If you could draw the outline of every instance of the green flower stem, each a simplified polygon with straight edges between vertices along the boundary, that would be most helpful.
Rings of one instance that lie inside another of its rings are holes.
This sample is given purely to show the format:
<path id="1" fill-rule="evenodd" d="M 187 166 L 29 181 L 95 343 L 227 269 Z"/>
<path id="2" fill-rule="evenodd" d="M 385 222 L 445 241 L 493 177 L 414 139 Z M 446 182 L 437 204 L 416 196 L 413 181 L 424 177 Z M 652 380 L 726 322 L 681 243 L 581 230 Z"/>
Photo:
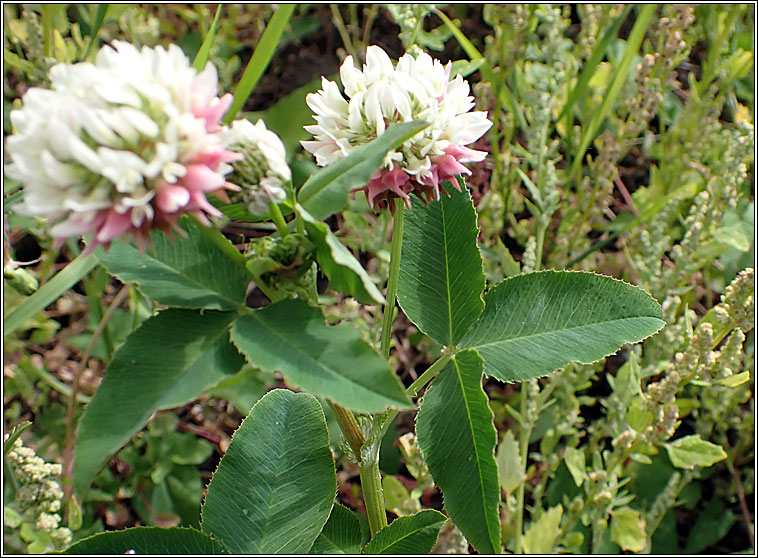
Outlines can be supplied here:
<path id="1" fill-rule="evenodd" d="M 387 526 L 387 521 L 385 503 L 381 481 L 381 474 L 379 468 L 379 452 L 380 440 L 373 440 L 368 447 L 364 446 L 362 458 L 360 465 L 360 477 L 365 507 L 372 539 L 383 528 Z"/>
<path id="2" fill-rule="evenodd" d="M 388 426 L 397 414 L 395 410 L 374 416 L 374 421 L 368 442 L 364 443 L 361 453 L 360 474 L 363 497 L 372 537 L 387 524 L 384 498 L 379 467 L 379 450 L 381 442 Z M 402 244 L 403 214 L 404 205 L 402 200 L 398 198 L 395 202 L 395 211 L 391 245 L 391 253 L 389 273 L 386 296 L 386 304 L 382 322 L 381 341 L 381 352 L 385 359 L 389 360 L 391 336 L 391 328 L 393 323 Z"/>
<path id="3" fill-rule="evenodd" d="M 349 410 L 330 400 L 327 401 L 335 414 L 341 429 L 357 458 L 359 462 L 362 460 L 361 453 L 361 449 L 366 441 L 353 413 Z"/>
<path id="4" fill-rule="evenodd" d="M 447 364 L 454 356 L 455 352 L 451 351 L 447 351 L 425 371 L 407 388 L 406 393 L 411 397 L 415 397 L 421 389 L 435 377 Z"/>
<path id="5" fill-rule="evenodd" d="M 428 383 L 435 378 L 438 374 L 454 356 L 454 351 L 446 352 L 407 388 L 406 392 L 411 398 L 416 396 L 421 389 Z M 394 410 L 389 410 L 377 422 L 380 429 L 379 437 L 381 441 L 389 428 L 389 426 L 398 415 L 398 411 Z"/>
<path id="6" fill-rule="evenodd" d="M 516 517 L 515 540 L 514 554 L 522 554 L 523 515 L 524 507 L 525 486 L 526 482 L 525 476 L 526 472 L 528 445 L 532 429 L 531 421 L 527 419 L 528 411 L 528 402 L 526 384 L 524 381 L 521 385 L 520 412 L 520 428 L 519 435 L 521 464 L 521 482 L 519 485 L 517 494 Z"/>
<path id="7" fill-rule="evenodd" d="M 402 244 L 403 218 L 404 203 L 400 198 L 396 198 L 395 203 L 395 211 L 391 245 L 391 256 L 389 273 L 386 296 L 386 304 L 383 317 L 381 337 L 381 352 L 385 359 L 389 360 L 391 337 L 391 330 L 394 317 L 395 304 L 397 289 Z"/>
<path id="8" fill-rule="evenodd" d="M 270 203 L 269 205 L 273 221 L 276 227 L 282 238 L 286 237 L 289 233 L 289 229 L 287 223 L 284 218 L 278 206 L 278 204 L 274 203 Z"/>

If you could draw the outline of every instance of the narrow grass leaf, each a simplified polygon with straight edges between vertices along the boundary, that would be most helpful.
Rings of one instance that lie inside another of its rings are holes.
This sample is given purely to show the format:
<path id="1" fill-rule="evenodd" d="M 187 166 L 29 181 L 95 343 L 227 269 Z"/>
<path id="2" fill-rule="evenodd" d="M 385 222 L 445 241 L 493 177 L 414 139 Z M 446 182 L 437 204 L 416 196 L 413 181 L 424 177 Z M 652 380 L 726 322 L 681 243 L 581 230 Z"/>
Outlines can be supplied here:
<path id="1" fill-rule="evenodd" d="M 497 437 L 487 396 L 482 388 L 482 360 L 475 351 L 466 350 L 458 353 L 435 380 L 422 399 L 417 417 L 416 430 L 418 442 L 435 483 L 443 492 L 445 509 L 452 520 L 479 553 L 494 554 L 500 552 L 500 524 L 498 512 L 500 493 L 497 464 L 494 453 Z"/>
<path id="2" fill-rule="evenodd" d="M 62 270 L 14 309 L 5 316 L 3 322 L 3 335 L 4 339 L 23 326 L 24 322 L 43 310 L 58 298 L 67 290 L 78 282 L 99 263 L 94 255 L 90 254 L 85 256 L 81 255 L 72 261 Z"/>
<path id="3" fill-rule="evenodd" d="M 665 325 L 660 305 L 648 294 L 641 289 L 613 278 L 587 272 L 547 270 L 508 278 L 492 288 L 485 296 L 485 308 L 481 317 L 462 341 L 462 346 L 476 349 L 484 360 L 484 372 L 504 382 L 524 381 L 549 374 L 573 361 L 590 364 L 614 353 L 624 344 L 638 342 L 657 332 Z"/>
<path id="4" fill-rule="evenodd" d="M 233 554 L 295 554 L 308 552 L 329 518 L 336 492 L 336 477 L 324 412 L 313 395 L 276 388 L 257 402 L 236 432 L 209 485 L 202 509 L 202 531 L 225 545 Z"/>
<path id="5" fill-rule="evenodd" d="M 222 5 L 219 3 L 213 21 L 204 40 L 199 49 L 193 62 L 192 66 L 196 71 L 201 72 L 204 68 L 207 62 L 216 36 L 218 23 L 220 17 Z"/>
<path id="6" fill-rule="evenodd" d="M 427 509 L 412 515 L 397 518 L 389 525 L 380 530 L 376 535 L 366 546 L 363 552 L 365 554 L 387 554 L 400 555 L 413 554 L 417 555 L 428 554 L 435 545 L 440 529 L 448 518 L 436 510 Z"/>
<path id="7" fill-rule="evenodd" d="M 628 76 L 634 57 L 637 53 L 645 36 L 651 18 L 656 8 L 654 4 L 645 4 L 640 6 L 639 14 L 628 38 L 622 59 L 616 69 L 609 89 L 600 107 L 595 113 L 588 126 L 583 128 L 580 146 L 571 168 L 569 175 L 574 176 L 578 171 L 583 161 L 584 155 L 601 124 L 608 114 L 622 87 Z"/>
<path id="8" fill-rule="evenodd" d="M 196 529 L 184 527 L 163 528 L 155 527 L 135 527 L 126 529 L 99 533 L 78 541 L 63 552 L 63 554 L 84 555 L 111 555 L 136 554 L 159 555 L 163 554 L 178 555 L 230 554 L 228 550 L 221 544 Z"/>
<path id="9" fill-rule="evenodd" d="M 310 214 L 319 219 L 324 219 L 344 209 L 349 191 L 367 185 L 373 174 L 380 168 L 387 153 L 399 147 L 404 142 L 428 126 L 428 122 L 412 121 L 392 125 L 377 138 L 355 150 L 348 156 L 316 172 L 308 179 L 299 192 L 298 201 Z"/>
<path id="10" fill-rule="evenodd" d="M 443 195 L 440 201 L 425 205 L 414 198 L 413 209 L 406 214 L 403 230 L 402 247 L 397 295 L 400 305 L 408 318 L 424 333 L 442 345 L 453 346 L 462 338 L 481 314 L 484 304 L 481 296 L 485 286 L 482 259 L 477 244 L 478 230 L 475 210 L 465 182 L 460 180 L 461 192 L 448 185 L 449 197 Z"/>
<path id="11" fill-rule="evenodd" d="M 341 504 L 335 502 L 327 522 L 309 550 L 308 554 L 359 554 L 363 540 L 361 528 L 359 520 L 355 513 Z"/>
<path id="12" fill-rule="evenodd" d="M 79 424 L 75 453 L 73 481 L 76 492 L 81 495 L 106 460 L 145 425 L 152 414 L 159 409 L 186 403 L 205 390 L 218 383 L 224 376 L 236 373 L 245 362 L 229 341 L 228 329 L 236 314 L 223 312 L 167 309 L 143 322 L 117 351 L 93 399 L 87 406 Z"/>
<path id="13" fill-rule="evenodd" d="M 510 112 L 515 115 L 519 126 L 522 130 L 527 128 L 527 124 L 523 112 L 519 104 L 516 103 L 512 93 L 504 81 L 496 77 L 492 67 L 478 50 L 456 25 L 439 9 L 433 10 L 442 20 L 452 33 L 472 62 L 478 63 L 478 60 L 483 60 L 480 69 L 482 74 L 486 81 L 494 85 L 503 105 L 507 107 Z"/>
<path id="14" fill-rule="evenodd" d="M 16 440 L 22 435 L 24 431 L 33 424 L 29 421 L 23 421 L 12 428 L 4 441 L 4 449 L 3 454 L 7 455 L 12 448 Z"/>
<path id="15" fill-rule="evenodd" d="M 292 14 L 298 4 L 280 4 L 267 25 L 240 80 L 234 93 L 234 100 L 224 119 L 226 124 L 232 121 L 253 92 L 255 87 L 270 63 L 281 37 Z"/>
<path id="16" fill-rule="evenodd" d="M 362 339 L 358 331 L 346 323 L 331 327 L 325 323 L 322 311 L 312 307 L 302 300 L 287 299 L 261 309 L 252 311 L 238 318 L 232 328 L 232 340 L 247 357 L 251 365 L 273 371 L 281 371 L 291 384 L 316 395 L 328 398 L 344 407 L 361 412 L 377 412 L 387 407 L 406 409 L 413 407 L 398 378 L 371 346 Z"/>
<path id="17" fill-rule="evenodd" d="M 572 90 L 559 116 L 555 121 L 559 121 L 570 114 L 577 101 L 584 96 L 588 85 L 597 68 L 605 57 L 607 50 L 610 45 L 618 36 L 619 29 L 628 16 L 634 5 L 627 5 L 621 13 L 606 30 L 602 38 L 596 45 L 590 58 L 585 65 L 579 78 L 575 86 Z"/>
<path id="18" fill-rule="evenodd" d="M 87 48 L 83 57 L 82 60 L 86 60 L 91 52 L 103 24 L 109 8 L 109 4 L 98 4 L 97 7 L 94 20 L 90 32 L 90 36 Z"/>

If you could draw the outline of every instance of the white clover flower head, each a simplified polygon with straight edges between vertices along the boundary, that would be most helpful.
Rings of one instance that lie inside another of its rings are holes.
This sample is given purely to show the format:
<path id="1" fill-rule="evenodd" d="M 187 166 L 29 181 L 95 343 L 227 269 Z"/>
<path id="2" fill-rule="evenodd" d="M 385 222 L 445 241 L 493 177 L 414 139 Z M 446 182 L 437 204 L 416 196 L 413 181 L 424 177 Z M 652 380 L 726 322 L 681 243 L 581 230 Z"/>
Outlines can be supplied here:
<path id="1" fill-rule="evenodd" d="M 240 199 L 249 206 L 251 212 L 258 215 L 266 213 L 271 203 L 280 203 L 285 200 L 286 194 L 283 185 L 291 180 L 291 171 L 287 164 L 285 147 L 277 134 L 267 129 L 263 120 L 259 120 L 254 124 L 247 120 L 236 120 L 232 124 L 228 134 L 231 138 L 227 140 L 232 149 L 241 153 L 244 158 L 232 163 L 233 173 L 229 178 L 242 188 Z"/>
<path id="2" fill-rule="evenodd" d="M 7 149 L 11 162 L 6 168 L 6 175 L 25 184 L 25 196 L 18 212 L 48 218 L 55 222 L 50 234 L 60 238 L 94 232 L 88 251 L 101 244 L 106 246 L 119 235 L 130 232 L 142 246 L 152 228 L 171 230 L 181 215 L 190 212 L 209 225 L 206 215 L 221 214 L 206 200 L 206 193 L 229 187 L 224 177 L 232 168 L 227 164 L 242 156 L 227 149 L 225 130 L 219 123 L 232 101 L 232 95 L 217 96 L 217 72 L 210 63 L 198 74 L 178 46 L 138 49 L 126 42 L 116 41 L 100 50 L 94 63 L 58 64 L 50 70 L 51 89 L 32 88 L 23 96 L 23 108 L 10 112 L 15 133 L 7 139 Z"/>
<path id="3" fill-rule="evenodd" d="M 484 111 L 469 112 L 474 106 L 468 83 L 459 75 L 450 80 L 451 64 L 445 66 L 424 52 L 415 57 L 407 53 L 394 66 L 388 55 L 378 46 L 368 46 L 362 71 L 354 67 L 352 56 L 347 56 L 339 71 L 346 99 L 335 83 L 323 78 L 321 90 L 306 97 L 307 104 L 314 111 L 317 124 L 304 127 L 315 136 L 315 140 L 302 142 L 303 147 L 315 156 L 319 166 L 326 166 L 347 156 L 354 150 L 382 134 L 390 124 L 420 120 L 428 122 L 429 126 L 405 142 L 398 150 L 388 153 L 381 168 L 364 188 L 369 204 L 376 209 L 384 208 L 390 199 L 400 196 L 410 208 L 409 194 L 414 193 L 424 200 L 439 200 L 443 182 L 450 181 L 457 188 L 456 174 L 472 174 L 462 163 L 482 161 L 487 153 L 464 147 L 479 139 L 492 125 Z"/>

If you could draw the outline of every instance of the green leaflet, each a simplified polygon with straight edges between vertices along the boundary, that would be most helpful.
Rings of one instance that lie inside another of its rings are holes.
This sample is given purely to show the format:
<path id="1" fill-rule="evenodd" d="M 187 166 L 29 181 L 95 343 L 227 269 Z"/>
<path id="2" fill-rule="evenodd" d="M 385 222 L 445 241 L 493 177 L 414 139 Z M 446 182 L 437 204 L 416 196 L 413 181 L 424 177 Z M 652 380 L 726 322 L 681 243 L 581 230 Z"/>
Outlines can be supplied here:
<path id="1" fill-rule="evenodd" d="M 646 545 L 647 541 L 646 526 L 645 519 L 641 516 L 640 511 L 625 506 L 621 508 L 613 510 L 611 525 L 611 540 L 620 546 L 623 550 L 637 553 L 642 552 Z"/>
<path id="2" fill-rule="evenodd" d="M 259 400 L 236 432 L 209 485 L 202 509 L 202 531 L 220 541 L 233 553 L 252 554 L 305 553 L 310 549 L 329 517 L 336 491 L 336 476 L 323 409 L 312 395 L 277 388 Z"/>
<path id="3" fill-rule="evenodd" d="M 247 357 L 252 365 L 269 370 L 280 370 L 291 384 L 316 395 L 326 397 L 343 406 L 360 412 L 377 412 L 389 406 L 406 410 L 412 406 L 398 378 L 370 345 L 363 340 L 357 330 L 345 323 L 332 327 L 326 324 L 321 310 L 313 308 L 301 300 L 286 299 L 261 309 L 252 311 L 238 318 L 232 328 L 232 340 Z"/>
<path id="4" fill-rule="evenodd" d="M 428 389 L 421 402 L 416 424 L 418 442 L 435 483 L 443 492 L 445 509 L 452 520 L 478 552 L 491 554 L 500 552 L 500 525 L 498 511 L 500 492 L 497 464 L 495 458 L 496 433 L 487 397 L 481 385 L 483 361 L 475 351 L 465 350 L 458 353 Z"/>
<path id="5" fill-rule="evenodd" d="M 692 469 L 696 466 L 707 467 L 712 465 L 717 462 L 727 458 L 727 454 L 722 447 L 702 439 L 699 434 L 682 437 L 672 442 L 664 444 L 670 460 L 675 467 L 687 469 Z"/>
<path id="6" fill-rule="evenodd" d="M 99 533 L 81 540 L 66 549 L 62 554 L 87 555 L 124 555 L 130 550 L 137 554 L 160 555 L 158 554 L 178 555 L 229 554 L 228 550 L 221 544 L 195 529 L 179 527 L 170 528 L 146 527 L 135 527 L 122 530 Z"/>
<path id="7" fill-rule="evenodd" d="M 206 229 L 192 219 L 183 217 L 181 224 L 189 235 L 185 238 L 177 234 L 173 240 L 164 233 L 157 231 L 150 233 L 154 250 L 147 249 L 144 254 L 133 246 L 116 240 L 106 252 L 99 248 L 96 254 L 101 263 L 124 283 L 135 282 L 145 294 L 161 304 L 186 308 L 206 308 L 220 310 L 232 310 L 244 304 L 249 278 L 239 262 L 245 260 L 218 229 Z"/>
<path id="8" fill-rule="evenodd" d="M 86 408 L 79 425 L 75 452 L 73 481 L 76 492 L 81 494 L 107 459 L 145 425 L 150 416 L 158 409 L 180 405 L 195 398 L 198 394 L 216 384 L 227 375 L 236 373 L 245 362 L 229 341 L 228 328 L 236 314 L 212 311 L 203 312 L 177 309 L 167 309 L 148 319 L 130 335 L 116 353 L 97 392 Z"/>
<path id="9" fill-rule="evenodd" d="M 465 183 L 460 179 L 461 192 L 448 185 L 449 197 L 443 195 L 440 201 L 425 205 L 417 199 L 413 199 L 413 209 L 405 214 L 397 298 L 407 317 L 424 333 L 442 345 L 455 346 L 481 314 L 483 308 L 482 293 L 485 283 L 481 256 L 477 246 L 478 229 L 475 210 Z"/>
<path id="10" fill-rule="evenodd" d="M 506 382 L 523 381 L 546 375 L 573 361 L 589 364 L 613 353 L 624 344 L 638 342 L 660 330 L 665 324 L 659 304 L 643 290 L 613 278 L 586 272 L 550 270 L 516 276 L 502 281 L 485 295 L 485 308 L 479 320 L 460 344 L 477 350 L 484 360 L 484 373 Z"/>
<path id="11" fill-rule="evenodd" d="M 305 183 L 298 194 L 298 202 L 312 215 L 318 219 L 323 219 L 344 209 L 349 191 L 366 186 L 373 175 L 381 166 L 387 152 L 395 149 L 408 139 L 427 127 L 429 123 L 418 121 L 392 124 L 384 133 L 369 143 L 358 148 L 348 156 L 314 173 Z"/>
<path id="12" fill-rule="evenodd" d="M 556 540 L 559 533 L 560 522 L 563 512 L 563 507 L 559 504 L 546 511 L 535 521 L 532 521 L 524 534 L 523 541 L 524 554 L 538 554 L 545 555 L 553 553 Z"/>
<path id="13" fill-rule="evenodd" d="M 308 234 L 308 238 L 316 245 L 316 255 L 320 268 L 329 279 L 331 288 L 337 291 L 354 297 L 359 301 L 365 304 L 386 304 L 384 297 L 361 265 L 348 249 L 331 231 L 328 225 L 315 219 L 298 204 L 296 209 L 305 222 L 305 228 Z"/>
<path id="14" fill-rule="evenodd" d="M 363 537 L 358 517 L 349 509 L 341 504 L 335 503 L 327 522 L 311 547 L 308 554 L 356 554 L 360 553 Z"/>
<path id="15" fill-rule="evenodd" d="M 365 554 L 428 554 L 434 546 L 440 529 L 447 519 L 444 515 L 435 510 L 426 509 L 412 515 L 397 518 L 389 525 L 380 530 L 376 535 L 366 546 L 363 552 Z"/>

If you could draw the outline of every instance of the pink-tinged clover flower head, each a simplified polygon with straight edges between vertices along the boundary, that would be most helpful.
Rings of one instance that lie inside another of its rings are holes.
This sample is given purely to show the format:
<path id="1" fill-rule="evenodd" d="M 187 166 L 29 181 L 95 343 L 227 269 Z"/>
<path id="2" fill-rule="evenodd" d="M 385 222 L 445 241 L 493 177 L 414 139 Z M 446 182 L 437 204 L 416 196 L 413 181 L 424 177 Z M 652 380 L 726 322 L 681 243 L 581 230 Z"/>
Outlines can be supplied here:
<path id="1" fill-rule="evenodd" d="M 303 147 L 315 156 L 319 166 L 326 166 L 347 156 L 354 150 L 379 136 L 393 123 L 419 120 L 428 122 L 429 126 L 408 140 L 398 149 L 387 154 L 381 168 L 364 188 L 368 202 L 375 209 L 386 207 L 391 199 L 401 197 L 410 208 L 410 193 L 426 200 L 439 200 L 444 181 L 449 181 L 458 189 L 455 175 L 472 173 L 464 164 L 482 161 L 487 153 L 466 147 L 480 138 L 492 125 L 485 112 L 470 112 L 474 105 L 468 84 L 460 75 L 450 78 L 451 64 L 445 66 L 424 52 L 415 57 L 407 53 L 394 65 L 386 53 L 378 46 L 368 46 L 362 71 L 355 67 L 351 55 L 346 58 L 339 71 L 345 96 L 335 83 L 323 78 L 321 90 L 306 97 L 307 104 L 314 111 L 317 124 L 305 127 L 316 139 L 302 142 Z"/>
<path id="2" fill-rule="evenodd" d="M 89 248 L 108 244 L 123 233 L 133 234 L 141 246 L 153 228 L 171 230 L 181 215 L 191 213 L 208 225 L 207 215 L 221 215 L 206 199 L 207 193 L 231 187 L 224 178 L 232 169 L 229 164 L 243 156 L 228 149 L 227 129 L 219 124 L 232 99 L 231 95 L 217 96 L 217 72 L 210 63 L 198 75 L 178 46 L 138 49 L 126 42 L 116 41 L 100 50 L 94 63 L 58 64 L 50 70 L 51 89 L 32 88 L 23 96 L 23 108 L 10 112 L 15 133 L 6 140 L 10 161 L 5 174 L 24 183 L 24 200 L 18 212 L 45 217 L 56 223 L 50 233 L 58 238 L 93 233 Z"/>
<path id="3" fill-rule="evenodd" d="M 233 173 L 228 176 L 229 180 L 242 188 L 240 192 L 232 196 L 232 201 L 245 203 L 253 214 L 261 215 L 267 212 L 271 203 L 280 203 L 285 200 L 286 194 L 283 186 L 291 180 L 291 172 L 286 162 L 286 154 L 284 145 L 276 133 L 267 129 L 263 119 L 254 124 L 247 120 L 237 120 L 232 123 L 231 128 L 227 133 L 227 142 L 230 148 L 242 154 L 244 158 L 232 163 Z"/>

